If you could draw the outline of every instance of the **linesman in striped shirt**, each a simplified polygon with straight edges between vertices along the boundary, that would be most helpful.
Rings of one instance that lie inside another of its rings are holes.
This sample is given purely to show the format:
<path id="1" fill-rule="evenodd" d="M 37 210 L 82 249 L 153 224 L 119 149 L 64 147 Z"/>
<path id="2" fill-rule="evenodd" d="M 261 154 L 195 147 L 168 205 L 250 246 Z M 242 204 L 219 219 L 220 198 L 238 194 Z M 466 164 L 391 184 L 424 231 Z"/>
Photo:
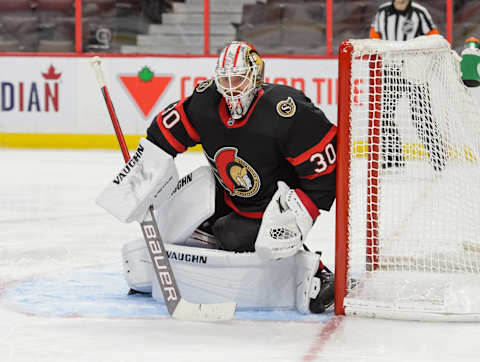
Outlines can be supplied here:
<path id="1" fill-rule="evenodd" d="M 439 33 L 430 15 L 426 8 L 410 0 L 394 0 L 380 6 L 374 18 L 370 31 L 370 38 L 376 38 L 385 40 L 406 41 L 422 35 L 440 34 Z"/>
<path id="2" fill-rule="evenodd" d="M 447 159 L 444 142 L 437 123 L 432 114 L 432 107 L 429 87 L 427 83 L 411 82 L 402 75 L 403 62 L 398 62 L 394 64 L 383 64 L 383 88 L 381 125 L 382 163 L 382 168 L 403 167 L 405 163 L 402 152 L 401 137 L 396 121 L 396 111 L 399 100 L 403 96 L 407 96 L 411 113 L 411 118 L 417 134 L 429 156 L 429 161 L 435 171 L 443 170 Z M 439 34 L 430 14 L 426 8 L 410 0 L 394 0 L 380 6 L 373 20 L 370 31 L 370 38 L 374 38 L 392 41 L 407 41 L 420 36 L 426 35 Z"/>

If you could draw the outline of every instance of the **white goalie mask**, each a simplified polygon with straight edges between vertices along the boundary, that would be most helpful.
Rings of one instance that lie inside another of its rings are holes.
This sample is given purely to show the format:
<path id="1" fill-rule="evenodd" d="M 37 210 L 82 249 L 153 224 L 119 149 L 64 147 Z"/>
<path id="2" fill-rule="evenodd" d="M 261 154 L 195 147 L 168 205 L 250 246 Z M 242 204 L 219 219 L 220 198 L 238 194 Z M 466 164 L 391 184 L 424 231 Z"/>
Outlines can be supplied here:
<path id="1" fill-rule="evenodd" d="M 222 50 L 218 59 L 215 71 L 215 82 L 218 90 L 225 99 L 231 115 L 232 119 L 240 119 L 246 114 L 258 90 L 263 83 L 264 63 L 257 52 L 252 46 L 245 42 L 234 41 L 228 45 Z"/>

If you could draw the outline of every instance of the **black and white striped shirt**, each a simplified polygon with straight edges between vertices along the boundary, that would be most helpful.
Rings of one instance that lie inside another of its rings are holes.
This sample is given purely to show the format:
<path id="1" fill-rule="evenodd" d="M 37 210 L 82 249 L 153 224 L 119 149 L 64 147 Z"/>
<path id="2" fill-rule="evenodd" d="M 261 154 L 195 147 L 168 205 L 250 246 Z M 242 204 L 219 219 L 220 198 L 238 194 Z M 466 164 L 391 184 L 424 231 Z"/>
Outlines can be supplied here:
<path id="1" fill-rule="evenodd" d="M 386 40 L 404 41 L 409 40 L 422 35 L 438 34 L 438 31 L 433 21 L 431 16 L 425 7 L 413 2 L 403 11 L 399 11 L 395 9 L 392 1 L 381 5 L 378 10 L 371 25 L 370 38 L 378 38 Z"/>

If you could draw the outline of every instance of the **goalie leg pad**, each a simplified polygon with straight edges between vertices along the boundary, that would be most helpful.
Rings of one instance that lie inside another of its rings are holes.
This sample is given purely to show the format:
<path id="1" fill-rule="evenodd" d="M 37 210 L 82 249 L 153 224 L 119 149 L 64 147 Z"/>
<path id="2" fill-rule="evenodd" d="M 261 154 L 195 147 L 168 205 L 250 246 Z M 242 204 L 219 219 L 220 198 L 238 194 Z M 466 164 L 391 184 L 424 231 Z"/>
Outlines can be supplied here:
<path id="1" fill-rule="evenodd" d="M 170 243 L 185 243 L 212 248 L 215 241 L 212 236 L 195 230 L 200 224 L 214 214 L 215 204 L 215 180 L 208 166 L 198 168 L 178 181 L 177 185 L 167 200 L 159 205 L 155 210 L 157 222 L 162 239 L 166 240 Z M 122 250 L 122 256 L 124 273 L 128 286 L 133 290 L 151 294 L 153 270 L 144 239 L 126 243 Z"/>
<path id="2" fill-rule="evenodd" d="M 310 304 L 310 300 L 316 298 L 321 288 L 321 280 L 315 276 L 318 270 L 320 261 L 320 257 L 318 254 L 301 250 L 295 255 L 297 264 L 297 277 L 296 300 L 297 310 L 301 313 L 305 314 L 310 313 L 309 304 Z"/>
<path id="3" fill-rule="evenodd" d="M 256 253 L 238 253 L 220 250 L 204 249 L 167 244 L 166 247 L 170 262 L 181 292 L 185 299 L 195 303 L 217 303 L 227 301 L 235 301 L 239 309 L 295 309 L 296 272 L 295 257 L 277 261 L 264 262 Z M 152 287 L 152 295 L 154 299 L 164 302 L 158 281 L 155 280 Z"/>
<path id="4" fill-rule="evenodd" d="M 213 215 L 215 210 L 215 179 L 209 166 L 203 166 L 198 168 L 178 181 L 177 185 L 168 199 L 160 205 L 156 207 L 156 219 L 160 234 L 165 242 L 172 244 L 184 243 L 192 234 L 199 225 Z"/>
<path id="5" fill-rule="evenodd" d="M 165 244 L 167 253 L 177 282 L 183 297 L 193 303 L 218 303 L 224 301 L 237 301 L 237 308 L 252 309 L 295 309 L 296 277 L 296 268 L 295 257 L 277 261 L 266 262 L 260 259 L 256 253 L 238 253 L 177 245 Z M 152 297 L 163 303 L 163 295 L 156 278 L 152 288 L 153 270 L 144 241 L 136 240 L 125 245 L 122 251 L 124 271 L 124 275 L 128 285 L 132 289 L 147 293 L 152 292 Z"/>
<path id="6" fill-rule="evenodd" d="M 265 262 L 255 253 L 237 253 L 225 251 L 166 244 L 167 253 L 183 297 L 192 302 L 199 303 L 215 303 L 232 300 L 237 301 L 238 308 L 251 309 L 296 309 L 302 313 L 310 313 L 309 303 L 320 294 L 321 282 L 317 275 L 320 261 L 320 256 L 314 253 L 303 251 L 298 252 L 295 257 Z M 129 287 L 134 290 L 152 294 L 153 298 L 163 303 L 163 295 L 156 279 L 152 288 L 153 269 L 143 240 L 136 240 L 125 245 L 122 251 L 124 275 Z"/>
<path id="7" fill-rule="evenodd" d="M 144 239 L 138 239 L 124 245 L 122 249 L 122 261 L 124 277 L 130 289 L 144 293 L 152 293 L 152 281 L 154 273 L 150 258 Z"/>

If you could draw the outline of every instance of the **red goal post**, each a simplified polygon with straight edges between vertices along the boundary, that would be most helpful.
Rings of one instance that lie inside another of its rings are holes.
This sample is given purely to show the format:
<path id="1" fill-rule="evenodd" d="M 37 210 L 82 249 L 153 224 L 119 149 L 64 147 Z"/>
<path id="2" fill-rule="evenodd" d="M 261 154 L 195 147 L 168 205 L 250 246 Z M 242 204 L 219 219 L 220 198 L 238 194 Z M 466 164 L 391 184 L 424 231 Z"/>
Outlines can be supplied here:
<path id="1" fill-rule="evenodd" d="M 335 313 L 389 318 L 431 320 L 480 320 L 480 136 L 480 108 L 461 80 L 458 55 L 451 51 L 449 43 L 440 36 L 418 37 L 409 42 L 393 42 L 369 39 L 347 41 L 341 44 L 339 55 L 339 105 L 338 109 L 336 257 Z"/>

